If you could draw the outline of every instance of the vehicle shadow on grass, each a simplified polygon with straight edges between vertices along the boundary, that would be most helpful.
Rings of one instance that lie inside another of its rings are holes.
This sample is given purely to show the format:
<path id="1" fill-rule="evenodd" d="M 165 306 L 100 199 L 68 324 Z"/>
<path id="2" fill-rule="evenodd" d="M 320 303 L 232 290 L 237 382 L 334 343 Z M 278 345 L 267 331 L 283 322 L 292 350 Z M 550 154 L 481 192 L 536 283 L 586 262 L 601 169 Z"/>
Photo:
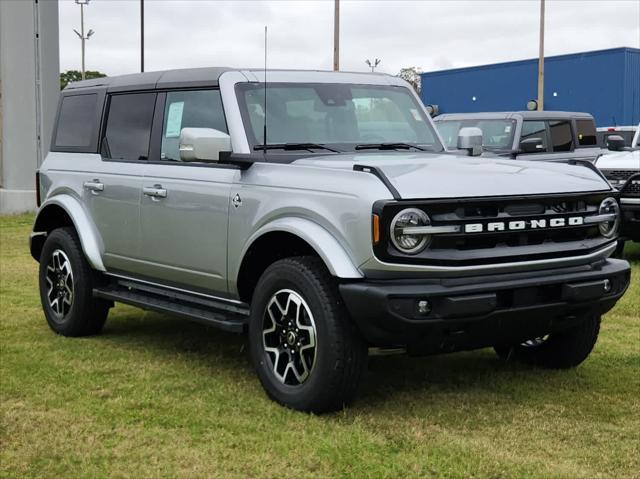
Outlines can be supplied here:
<path id="1" fill-rule="evenodd" d="M 470 394 L 477 392 L 494 392 L 498 389 L 545 381 L 548 386 L 549 377 L 535 379 L 539 374 L 528 366 L 500 361 L 491 350 L 484 350 L 435 356 L 411 357 L 405 355 L 385 356 L 370 356 L 368 371 L 357 402 L 350 409 L 356 410 L 394 401 L 399 395 L 413 394 L 422 399 L 426 396 L 455 392 L 464 392 Z M 175 317 L 128 308 L 118 308 L 107 323 L 101 339 L 122 349 L 141 350 L 162 356 L 171 356 L 199 367 L 210 368 L 213 375 L 253 377 L 257 381 L 250 362 L 245 335 L 232 334 Z"/>

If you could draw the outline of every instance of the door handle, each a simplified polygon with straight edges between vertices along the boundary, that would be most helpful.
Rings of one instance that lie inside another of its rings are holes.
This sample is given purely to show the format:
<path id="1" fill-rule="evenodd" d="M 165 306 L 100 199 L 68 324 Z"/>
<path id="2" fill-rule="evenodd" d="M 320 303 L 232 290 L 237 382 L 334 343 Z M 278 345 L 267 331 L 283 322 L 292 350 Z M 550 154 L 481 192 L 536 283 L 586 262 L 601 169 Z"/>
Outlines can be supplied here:
<path id="1" fill-rule="evenodd" d="M 152 200 L 157 200 L 161 198 L 167 198 L 167 190 L 162 188 L 162 185 L 157 184 L 152 187 L 143 187 L 143 194 L 152 198 Z"/>
<path id="2" fill-rule="evenodd" d="M 92 194 L 96 195 L 103 191 L 104 189 L 104 184 L 99 181 L 101 180 L 95 179 L 91 181 L 87 181 L 83 183 L 83 187 L 90 191 Z"/>

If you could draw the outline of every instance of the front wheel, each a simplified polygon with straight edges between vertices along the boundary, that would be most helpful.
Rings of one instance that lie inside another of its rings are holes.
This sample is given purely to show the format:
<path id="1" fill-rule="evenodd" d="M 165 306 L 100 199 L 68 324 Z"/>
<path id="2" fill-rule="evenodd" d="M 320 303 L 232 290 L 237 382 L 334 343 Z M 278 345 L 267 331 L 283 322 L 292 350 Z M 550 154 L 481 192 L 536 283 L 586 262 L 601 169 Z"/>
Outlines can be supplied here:
<path id="1" fill-rule="evenodd" d="M 252 361 L 261 382 L 269 397 L 288 407 L 303 411 L 324 412 L 339 409 L 352 400 L 356 393 L 366 368 L 368 348 L 348 316 L 338 292 L 336 282 L 320 259 L 312 257 L 297 257 L 277 261 L 266 270 L 257 284 L 252 303 L 249 330 L 249 338 Z"/>
<path id="2" fill-rule="evenodd" d="M 595 314 L 587 314 L 579 324 L 563 331 L 528 340 L 520 344 L 509 346 L 498 346 L 494 348 L 498 356 L 504 360 L 516 360 L 528 364 L 553 369 L 566 369 L 575 367 L 584 361 L 592 351 L 598 337 L 601 320 L 600 316 Z"/>

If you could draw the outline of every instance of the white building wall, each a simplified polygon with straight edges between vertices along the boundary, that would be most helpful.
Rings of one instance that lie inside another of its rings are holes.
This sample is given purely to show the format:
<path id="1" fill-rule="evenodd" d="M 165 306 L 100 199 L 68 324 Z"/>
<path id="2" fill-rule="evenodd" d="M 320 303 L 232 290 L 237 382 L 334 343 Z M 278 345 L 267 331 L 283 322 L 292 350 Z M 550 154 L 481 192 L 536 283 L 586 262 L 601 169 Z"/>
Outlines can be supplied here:
<path id="1" fill-rule="evenodd" d="M 0 0 L 0 214 L 15 213 L 34 210 L 36 206 L 35 193 L 35 172 L 48 151 L 59 92 L 58 0 Z"/>

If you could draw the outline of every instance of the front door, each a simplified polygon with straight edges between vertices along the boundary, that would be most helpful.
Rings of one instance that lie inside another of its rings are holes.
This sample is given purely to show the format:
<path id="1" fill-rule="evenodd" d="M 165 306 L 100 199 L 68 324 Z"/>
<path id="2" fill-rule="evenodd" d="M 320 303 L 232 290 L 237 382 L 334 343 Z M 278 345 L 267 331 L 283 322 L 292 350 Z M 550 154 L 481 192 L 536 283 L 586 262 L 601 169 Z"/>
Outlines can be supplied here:
<path id="1" fill-rule="evenodd" d="M 157 161 L 149 162 L 144 176 L 141 203 L 141 228 L 142 238 L 141 257 L 142 273 L 147 277 L 164 284 L 209 292 L 222 295 L 227 294 L 227 233 L 231 186 L 239 177 L 240 171 L 227 165 L 181 162 L 177 145 L 181 129 L 185 127 L 212 128 L 227 132 L 219 90 L 168 91 L 162 98 L 156 110 L 162 117 L 155 120 L 161 134 L 152 139 L 152 156 L 156 150 Z"/>

